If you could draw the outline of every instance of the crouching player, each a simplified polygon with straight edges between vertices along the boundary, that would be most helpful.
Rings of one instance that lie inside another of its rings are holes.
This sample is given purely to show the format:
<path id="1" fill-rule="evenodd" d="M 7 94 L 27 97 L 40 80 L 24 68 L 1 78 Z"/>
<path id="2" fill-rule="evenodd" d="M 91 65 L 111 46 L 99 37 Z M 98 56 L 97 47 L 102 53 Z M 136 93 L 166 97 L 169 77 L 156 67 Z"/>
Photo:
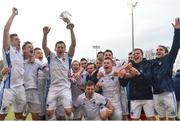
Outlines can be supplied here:
<path id="1" fill-rule="evenodd" d="M 86 83 L 85 88 L 85 93 L 81 94 L 77 99 L 73 105 L 75 110 L 81 106 L 82 107 L 82 111 L 84 119 L 87 120 L 107 120 L 110 115 L 112 114 L 114 109 L 111 103 L 108 99 L 101 95 L 97 93 L 95 93 L 95 87 L 93 82 L 91 81 L 90 81 Z"/>

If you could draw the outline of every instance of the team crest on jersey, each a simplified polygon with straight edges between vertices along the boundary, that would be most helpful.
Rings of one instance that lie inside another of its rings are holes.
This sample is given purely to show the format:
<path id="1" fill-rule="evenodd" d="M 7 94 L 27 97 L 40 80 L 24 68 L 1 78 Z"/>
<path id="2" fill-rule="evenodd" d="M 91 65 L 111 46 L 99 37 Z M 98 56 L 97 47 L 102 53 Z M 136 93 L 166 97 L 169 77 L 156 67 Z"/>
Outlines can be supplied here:
<path id="1" fill-rule="evenodd" d="M 112 80 L 114 80 L 114 77 L 111 77 Z"/>
<path id="2" fill-rule="evenodd" d="M 162 65 L 162 62 L 160 61 L 158 61 L 158 65 Z"/>
<path id="3" fill-rule="evenodd" d="M 143 71 L 141 68 L 140 70 L 141 74 Z"/>
<path id="4" fill-rule="evenodd" d="M 63 56 L 62 60 L 65 62 L 65 58 Z"/>
<path id="5" fill-rule="evenodd" d="M 94 100 L 93 104 L 97 104 L 96 103 Z"/>

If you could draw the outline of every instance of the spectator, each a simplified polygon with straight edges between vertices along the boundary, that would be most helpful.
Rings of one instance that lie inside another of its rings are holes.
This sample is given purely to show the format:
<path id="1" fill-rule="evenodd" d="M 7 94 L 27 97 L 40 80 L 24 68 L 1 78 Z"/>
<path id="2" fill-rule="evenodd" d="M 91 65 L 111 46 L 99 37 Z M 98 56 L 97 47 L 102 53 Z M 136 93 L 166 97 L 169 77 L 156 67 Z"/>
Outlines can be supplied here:
<path id="1" fill-rule="evenodd" d="M 175 92 L 177 103 L 177 115 L 179 113 L 180 103 L 180 70 L 177 70 L 177 71 L 173 79 L 174 81 Z M 179 118 L 178 115 L 176 121 L 178 119 L 179 121 L 180 119 L 179 120 L 180 116 Z"/>

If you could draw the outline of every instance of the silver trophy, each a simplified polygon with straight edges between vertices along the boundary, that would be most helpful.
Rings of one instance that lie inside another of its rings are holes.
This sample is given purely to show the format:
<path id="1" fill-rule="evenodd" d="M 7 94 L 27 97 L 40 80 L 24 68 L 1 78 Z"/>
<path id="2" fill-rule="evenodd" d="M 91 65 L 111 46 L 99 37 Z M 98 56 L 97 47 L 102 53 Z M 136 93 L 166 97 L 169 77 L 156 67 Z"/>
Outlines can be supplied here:
<path id="1" fill-rule="evenodd" d="M 59 19 L 61 19 L 68 24 L 67 25 L 66 27 L 67 29 L 74 28 L 74 25 L 75 24 L 71 23 L 71 17 L 72 15 L 67 11 L 65 11 L 61 13 L 59 17 L 61 18 Z"/>

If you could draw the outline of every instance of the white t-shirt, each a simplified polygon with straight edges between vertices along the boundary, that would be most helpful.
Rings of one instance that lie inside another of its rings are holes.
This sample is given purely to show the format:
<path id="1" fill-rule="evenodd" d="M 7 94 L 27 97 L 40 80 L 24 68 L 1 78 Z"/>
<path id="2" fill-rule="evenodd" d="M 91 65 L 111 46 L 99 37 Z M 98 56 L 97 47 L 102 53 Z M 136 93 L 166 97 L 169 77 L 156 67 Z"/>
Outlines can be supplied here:
<path id="1" fill-rule="evenodd" d="M 42 70 L 46 68 L 47 66 L 39 60 L 37 59 L 36 58 L 34 63 L 28 63 L 25 59 L 24 65 L 25 69 L 24 78 L 24 83 L 25 89 L 33 89 L 31 88 L 37 89 L 38 87 L 38 70 L 40 69 Z"/>
<path id="2" fill-rule="evenodd" d="M 113 106 L 119 106 L 120 108 L 120 84 L 117 76 L 113 76 L 113 70 L 110 74 L 106 74 L 98 80 L 100 81 L 98 82 L 102 83 L 103 86 L 102 87 L 103 96 L 104 96 L 110 100 L 112 102 Z"/>

